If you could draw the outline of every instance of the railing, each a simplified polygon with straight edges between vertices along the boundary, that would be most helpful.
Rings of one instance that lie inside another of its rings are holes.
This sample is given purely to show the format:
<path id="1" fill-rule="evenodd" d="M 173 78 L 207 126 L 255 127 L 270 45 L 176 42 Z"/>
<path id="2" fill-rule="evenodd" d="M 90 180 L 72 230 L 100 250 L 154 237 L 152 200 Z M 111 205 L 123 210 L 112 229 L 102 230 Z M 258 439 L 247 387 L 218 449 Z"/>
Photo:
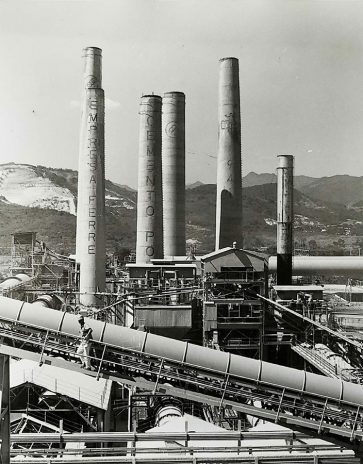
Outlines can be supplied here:
<path id="1" fill-rule="evenodd" d="M 269 445 L 268 451 L 263 443 L 250 445 L 246 444 L 243 440 L 236 441 L 236 445 L 226 446 L 219 446 L 215 444 L 202 446 L 194 445 L 190 436 L 184 435 L 177 440 L 170 440 L 174 445 L 157 447 L 143 446 L 132 441 L 127 447 L 101 448 L 73 449 L 47 449 L 15 450 L 11 453 L 13 462 L 23 462 L 24 456 L 27 455 L 26 462 L 32 464 L 76 463 L 80 462 L 85 463 L 150 463 L 155 462 L 168 464 L 172 463 L 213 464 L 219 463 L 224 464 L 236 463 L 253 464 L 290 463 L 305 464 L 322 464 L 326 463 L 333 464 L 359 464 L 359 458 L 355 458 L 353 453 L 342 452 L 338 446 L 327 444 L 318 444 L 302 443 Z M 160 435 L 159 442 L 165 440 Z"/>
<path id="2" fill-rule="evenodd" d="M 259 317 L 253 316 L 239 316 L 241 317 L 235 316 L 229 316 L 221 317 L 223 316 L 218 316 L 217 318 L 217 322 L 224 323 L 235 323 L 256 324 L 261 324 L 263 319 L 262 316 L 257 316 Z"/>
<path id="3" fill-rule="evenodd" d="M 298 344 L 292 347 L 293 350 L 303 356 L 307 360 L 309 361 L 322 372 L 326 375 L 331 376 L 329 377 L 339 378 L 336 368 L 324 358 L 315 352 L 301 345 Z"/>
<path id="4" fill-rule="evenodd" d="M 41 372 L 35 372 L 34 369 L 23 369 L 23 382 L 35 383 L 57 394 L 62 394 L 70 397 L 84 403 L 95 405 L 102 408 L 104 405 L 105 395 L 107 387 L 107 383 L 106 382 L 102 392 L 100 394 L 93 392 L 95 391 L 82 385 L 73 384 L 67 380 L 63 380 L 55 375 L 53 376 L 48 375 Z"/>
<path id="5" fill-rule="evenodd" d="M 233 349 L 254 348 L 260 346 L 260 342 L 261 342 L 260 338 L 244 338 L 236 339 L 230 338 L 220 344 L 224 347 L 229 349 Z"/>
<path id="6" fill-rule="evenodd" d="M 221 407 L 228 406 L 244 413 L 282 424 L 288 427 L 298 427 L 319 435 L 323 430 L 326 437 L 335 437 L 349 445 L 356 439 L 363 440 L 363 415 L 360 411 L 360 406 L 305 391 L 292 389 L 261 380 L 251 379 L 166 358 L 133 350 L 92 341 L 96 354 L 91 357 L 97 372 L 85 372 L 97 378 L 104 375 L 130 386 L 137 386 L 163 396 L 168 395 L 184 398 Z M 55 363 L 65 368 L 78 369 L 74 362 L 78 359 L 74 346 L 69 346 L 77 337 L 36 327 L 23 322 L 12 323 L 3 320 L 0 326 L 0 335 L 3 339 L 3 343 L 0 347 L 0 352 L 14 356 L 33 359 L 37 357 L 40 362 Z M 53 357 L 64 357 L 64 361 Z"/>
<path id="7" fill-rule="evenodd" d="M 39 406 L 29 403 L 28 407 L 31 410 L 29 414 L 29 420 L 31 421 L 32 417 L 41 421 L 45 422 L 44 426 L 46 427 L 47 423 L 55 427 L 59 427 L 61 419 L 63 422 L 63 429 L 66 433 L 70 433 L 81 432 L 82 426 L 77 424 L 75 421 L 67 420 L 69 419 L 64 419 L 63 415 L 58 415 L 56 411 L 49 410 L 45 412 L 40 410 Z"/>

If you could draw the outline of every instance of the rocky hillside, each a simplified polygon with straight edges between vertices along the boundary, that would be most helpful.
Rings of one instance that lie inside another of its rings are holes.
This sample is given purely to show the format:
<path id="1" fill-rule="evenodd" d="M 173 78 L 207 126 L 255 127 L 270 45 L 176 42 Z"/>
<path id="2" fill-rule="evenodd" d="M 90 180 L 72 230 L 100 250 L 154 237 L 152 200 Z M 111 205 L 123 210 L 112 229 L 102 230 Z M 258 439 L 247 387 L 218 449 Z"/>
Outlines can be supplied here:
<path id="1" fill-rule="evenodd" d="M 0 166 L 0 196 L 10 204 L 15 204 L 34 208 L 49 209 L 66 212 L 75 215 L 76 213 L 78 173 L 72 170 L 47 168 L 42 166 L 35 166 L 23 164 L 8 163 Z M 106 180 L 106 203 L 111 207 L 123 207 L 127 209 L 136 209 L 136 192 L 127 187 L 116 184 Z"/>
<path id="2" fill-rule="evenodd" d="M 57 176 L 51 172 L 53 171 L 28 165 L 18 165 L 11 163 L 9 164 L 4 164 L 0 166 L 0 194 L 4 199 L 10 203 L 31 207 L 49 208 L 70 213 L 75 215 L 76 209 L 76 196 L 69 187 L 73 184 L 70 178 L 63 186 L 57 180 Z"/>

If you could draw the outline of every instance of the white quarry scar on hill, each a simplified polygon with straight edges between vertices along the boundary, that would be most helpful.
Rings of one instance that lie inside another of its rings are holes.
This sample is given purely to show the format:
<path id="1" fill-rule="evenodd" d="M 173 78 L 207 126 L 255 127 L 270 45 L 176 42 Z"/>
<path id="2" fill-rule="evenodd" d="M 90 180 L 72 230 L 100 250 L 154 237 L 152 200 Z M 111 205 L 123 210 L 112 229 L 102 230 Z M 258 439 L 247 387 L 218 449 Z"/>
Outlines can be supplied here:
<path id="1" fill-rule="evenodd" d="M 23 165 L 4 165 L 0 167 L 0 195 L 6 198 L 9 202 L 25 206 L 32 207 L 49 208 L 68 212 L 72 214 L 76 214 L 75 198 L 69 190 L 55 185 L 46 177 L 42 177 L 38 176 L 31 166 Z"/>
<path id="2" fill-rule="evenodd" d="M 76 216 L 76 198 L 72 192 L 66 187 L 62 187 L 55 184 L 46 174 L 42 175 L 38 173 L 35 167 L 29 165 L 9 163 L 0 165 L 0 195 L 3 199 L 3 201 L 28 207 L 37 207 L 41 208 L 67 212 Z M 128 209 L 135 209 L 134 201 L 124 197 L 118 193 L 106 190 L 106 203 L 111 207 L 115 208 L 122 207 Z"/>

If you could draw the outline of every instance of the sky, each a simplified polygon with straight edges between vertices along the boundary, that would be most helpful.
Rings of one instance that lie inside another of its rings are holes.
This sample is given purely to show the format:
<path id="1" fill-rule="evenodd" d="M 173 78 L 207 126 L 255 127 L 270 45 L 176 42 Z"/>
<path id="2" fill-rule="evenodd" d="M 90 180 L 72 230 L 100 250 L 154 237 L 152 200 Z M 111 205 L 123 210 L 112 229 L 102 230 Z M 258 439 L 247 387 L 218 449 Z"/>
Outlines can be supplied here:
<path id="1" fill-rule="evenodd" d="M 216 183 L 216 155 L 218 147 L 217 99 L 219 58 L 230 56 L 238 57 L 240 66 L 243 174 L 250 172 L 275 172 L 278 153 L 295 155 L 295 173 L 316 177 L 344 174 L 363 176 L 363 1 L 336 0 L 0 0 L 0 34 L 1 44 L 0 163 L 12 162 L 61 168 L 77 169 L 82 91 L 82 48 L 95 45 L 103 49 L 103 86 L 106 98 L 106 178 L 133 187 L 137 186 L 138 112 L 140 97 L 144 94 L 183 91 L 186 95 L 186 182 Z"/>

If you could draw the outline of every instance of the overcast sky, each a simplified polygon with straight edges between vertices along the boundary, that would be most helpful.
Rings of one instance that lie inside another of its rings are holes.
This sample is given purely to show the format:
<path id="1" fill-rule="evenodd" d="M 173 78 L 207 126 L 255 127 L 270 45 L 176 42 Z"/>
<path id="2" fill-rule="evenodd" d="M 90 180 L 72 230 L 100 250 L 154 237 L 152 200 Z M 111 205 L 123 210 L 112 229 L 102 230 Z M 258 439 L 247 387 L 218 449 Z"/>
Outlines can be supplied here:
<path id="1" fill-rule="evenodd" d="M 1 46 L 0 163 L 13 162 L 77 169 L 82 81 L 82 49 L 88 45 L 103 48 L 103 86 L 106 98 L 106 177 L 112 180 L 135 187 L 137 182 L 138 110 L 140 95 L 147 93 L 161 94 L 172 90 L 186 93 L 186 146 L 187 182 L 201 181 L 211 183 L 216 181 L 218 60 L 226 56 L 235 56 L 240 60 L 243 172 L 275 172 L 277 154 L 295 154 L 295 173 L 319 177 L 340 174 L 363 175 L 363 1 L 290 0 L 0 0 L 0 30 Z"/>

